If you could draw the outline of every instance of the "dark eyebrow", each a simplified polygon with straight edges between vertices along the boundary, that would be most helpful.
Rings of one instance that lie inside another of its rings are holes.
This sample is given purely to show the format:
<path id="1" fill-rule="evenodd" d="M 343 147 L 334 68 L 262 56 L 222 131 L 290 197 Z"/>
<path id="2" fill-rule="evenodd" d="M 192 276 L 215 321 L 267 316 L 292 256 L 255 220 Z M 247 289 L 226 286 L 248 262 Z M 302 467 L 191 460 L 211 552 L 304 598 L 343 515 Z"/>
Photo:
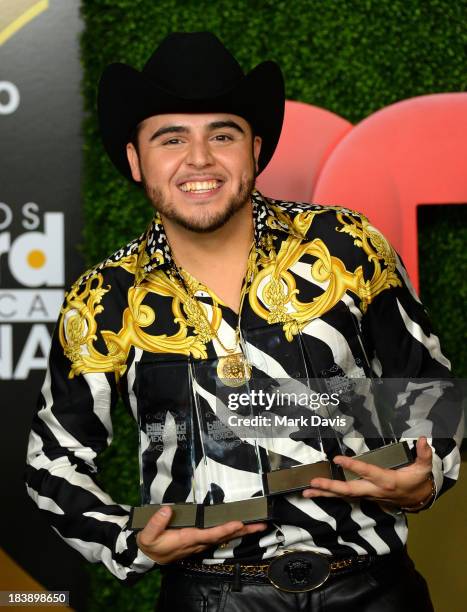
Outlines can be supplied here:
<path id="1" fill-rule="evenodd" d="M 187 133 L 189 129 L 185 126 L 177 125 L 170 125 L 168 126 L 162 127 L 157 130 L 152 135 L 149 140 L 150 142 L 154 140 L 159 137 L 169 133 Z"/>
<path id="2" fill-rule="evenodd" d="M 208 129 L 212 131 L 213 130 L 224 128 L 233 128 L 242 134 L 246 133 L 244 131 L 239 124 L 231 120 L 220 120 L 222 121 L 217 121 L 213 122 L 208 125 Z"/>
<path id="3" fill-rule="evenodd" d="M 153 133 L 149 140 L 151 142 L 156 139 L 166 134 L 175 133 L 175 134 L 184 133 L 188 133 L 189 129 L 185 126 L 181 125 L 168 125 L 160 128 Z M 217 129 L 228 128 L 234 129 L 242 134 L 245 133 L 239 124 L 231 120 L 222 120 L 209 123 L 207 127 L 209 131 L 213 131 Z"/>

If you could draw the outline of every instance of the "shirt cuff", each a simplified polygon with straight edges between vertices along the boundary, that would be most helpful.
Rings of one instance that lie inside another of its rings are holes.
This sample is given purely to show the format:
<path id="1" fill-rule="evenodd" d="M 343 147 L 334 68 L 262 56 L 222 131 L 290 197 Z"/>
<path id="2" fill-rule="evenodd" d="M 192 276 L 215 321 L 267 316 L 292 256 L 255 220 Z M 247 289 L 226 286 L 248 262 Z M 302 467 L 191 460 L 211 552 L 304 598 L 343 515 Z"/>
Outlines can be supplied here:
<path id="1" fill-rule="evenodd" d="M 156 566 L 161 564 L 158 564 L 144 553 L 141 549 L 138 548 L 138 553 L 133 563 L 133 567 L 134 571 L 138 572 L 138 573 L 147 571 Z"/>
<path id="2" fill-rule="evenodd" d="M 432 471 L 434 487 L 436 492 L 431 501 L 424 509 L 428 509 L 432 507 L 438 496 L 443 484 L 444 476 L 442 460 L 436 453 L 430 441 L 428 441 L 432 450 Z"/>

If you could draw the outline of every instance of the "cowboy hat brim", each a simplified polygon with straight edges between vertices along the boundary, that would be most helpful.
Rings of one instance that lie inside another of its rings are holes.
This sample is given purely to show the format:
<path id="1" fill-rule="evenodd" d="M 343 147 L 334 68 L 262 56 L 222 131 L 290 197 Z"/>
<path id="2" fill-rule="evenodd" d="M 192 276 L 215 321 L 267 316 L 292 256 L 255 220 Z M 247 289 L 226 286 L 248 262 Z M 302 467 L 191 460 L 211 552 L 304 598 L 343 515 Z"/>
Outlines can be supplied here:
<path id="1" fill-rule="evenodd" d="M 221 112 L 234 114 L 243 117 L 250 123 L 255 134 L 263 138 L 258 163 L 258 174 L 262 171 L 271 159 L 279 139 L 283 120 L 285 100 L 284 84 L 281 70 L 275 62 L 267 61 L 258 65 L 235 84 L 214 97 L 206 98 L 186 98 L 176 95 L 165 89 L 141 72 L 123 63 L 113 63 L 104 70 L 99 84 L 98 99 L 98 117 L 103 144 L 112 162 L 125 177 L 133 181 L 126 153 L 126 147 L 136 126 L 145 119 L 154 115 L 169 113 Z"/>

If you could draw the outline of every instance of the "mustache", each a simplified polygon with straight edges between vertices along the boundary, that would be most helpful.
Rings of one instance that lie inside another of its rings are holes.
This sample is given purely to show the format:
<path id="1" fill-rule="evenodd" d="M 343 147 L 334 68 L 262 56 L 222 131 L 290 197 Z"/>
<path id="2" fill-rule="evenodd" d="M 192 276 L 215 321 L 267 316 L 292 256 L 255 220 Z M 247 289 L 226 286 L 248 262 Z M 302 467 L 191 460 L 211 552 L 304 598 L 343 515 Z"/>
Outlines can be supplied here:
<path id="1" fill-rule="evenodd" d="M 163 192 L 156 186 L 150 185 L 143 176 L 142 182 L 148 199 L 154 208 L 164 217 L 172 221 L 185 229 L 198 234 L 204 234 L 211 233 L 222 227 L 239 211 L 251 201 L 251 194 L 255 186 L 255 176 L 252 174 L 240 182 L 237 192 L 230 197 L 223 211 L 215 215 L 202 215 L 196 220 L 189 219 L 176 209 L 173 203 L 164 198 Z"/>

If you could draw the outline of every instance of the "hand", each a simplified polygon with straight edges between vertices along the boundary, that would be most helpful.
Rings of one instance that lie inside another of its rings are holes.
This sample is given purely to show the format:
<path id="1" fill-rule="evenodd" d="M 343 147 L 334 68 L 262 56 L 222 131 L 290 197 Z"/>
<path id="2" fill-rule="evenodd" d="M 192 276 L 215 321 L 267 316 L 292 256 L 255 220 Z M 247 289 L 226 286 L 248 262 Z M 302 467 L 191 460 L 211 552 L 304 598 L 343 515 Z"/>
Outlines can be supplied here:
<path id="1" fill-rule="evenodd" d="M 338 456 L 334 457 L 334 463 L 359 475 L 361 479 L 348 482 L 323 478 L 316 478 L 310 481 L 311 488 L 303 491 L 303 496 L 307 498 L 322 497 L 333 497 L 366 498 L 371 500 L 390 503 L 402 507 L 411 507 L 429 498 L 431 490 L 431 483 L 429 479 L 432 469 L 432 451 L 425 437 L 421 437 L 417 442 L 416 446 L 417 456 L 415 462 L 408 466 L 394 470 L 379 467 L 345 456 Z"/>
<path id="2" fill-rule="evenodd" d="M 268 526 L 264 523 L 245 525 L 239 521 L 232 521 L 212 528 L 204 529 L 193 528 L 167 529 L 173 512 L 169 506 L 165 506 L 152 516 L 143 530 L 138 533 L 136 538 L 138 546 L 145 554 L 156 562 L 162 564 L 166 564 L 185 557 L 202 552 L 212 546 L 223 543 L 235 538 L 264 530 Z"/>

